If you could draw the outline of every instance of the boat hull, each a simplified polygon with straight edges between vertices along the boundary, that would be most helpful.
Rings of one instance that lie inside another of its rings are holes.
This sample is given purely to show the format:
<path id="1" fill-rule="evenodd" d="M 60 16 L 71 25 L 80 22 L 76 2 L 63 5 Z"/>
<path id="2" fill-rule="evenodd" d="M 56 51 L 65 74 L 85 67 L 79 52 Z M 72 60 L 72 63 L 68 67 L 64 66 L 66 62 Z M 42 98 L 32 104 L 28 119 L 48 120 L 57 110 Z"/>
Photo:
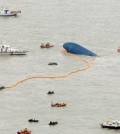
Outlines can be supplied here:
<path id="1" fill-rule="evenodd" d="M 102 129 L 103 128 L 116 129 L 120 129 L 120 126 L 109 126 L 101 124 Z"/>
<path id="2" fill-rule="evenodd" d="M 85 48 L 78 44 L 72 42 L 68 42 L 64 44 L 63 43 L 63 47 L 67 52 L 80 55 L 84 55 L 82 54 L 89 56 L 96 56 L 98 55 L 93 52 Z"/>
<path id="3" fill-rule="evenodd" d="M 120 47 L 116 50 L 119 52 L 120 52 Z"/>
<path id="4" fill-rule="evenodd" d="M 5 16 L 6 17 L 13 16 L 17 16 L 17 14 L 0 14 L 0 16 Z"/>
<path id="5" fill-rule="evenodd" d="M 26 55 L 27 52 L 0 52 L 0 55 Z"/>
<path id="6" fill-rule="evenodd" d="M 51 104 L 51 107 L 65 107 L 67 105 L 65 104 Z"/>

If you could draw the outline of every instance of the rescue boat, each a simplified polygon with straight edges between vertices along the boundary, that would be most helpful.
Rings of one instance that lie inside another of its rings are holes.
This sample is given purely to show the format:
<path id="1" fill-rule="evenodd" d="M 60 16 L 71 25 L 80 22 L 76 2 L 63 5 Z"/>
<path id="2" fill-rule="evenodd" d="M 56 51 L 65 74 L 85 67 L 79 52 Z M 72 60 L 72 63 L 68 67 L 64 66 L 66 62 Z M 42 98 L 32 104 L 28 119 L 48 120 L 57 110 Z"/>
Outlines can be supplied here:
<path id="1" fill-rule="evenodd" d="M 10 10 L 6 8 L 2 8 L 0 12 L 0 16 L 17 16 L 18 13 L 21 13 L 21 11 L 17 10 L 19 11 L 10 11 Z"/>
<path id="2" fill-rule="evenodd" d="M 113 120 L 108 120 L 100 124 L 102 128 L 116 129 L 120 129 L 120 121 L 112 119 Z"/>
<path id="3" fill-rule="evenodd" d="M 43 42 L 40 47 L 43 48 L 50 48 L 55 46 L 53 45 L 48 42 L 49 43 L 44 44 Z"/>
<path id="4" fill-rule="evenodd" d="M 68 104 L 65 103 L 51 103 L 51 107 L 64 107 Z"/>
<path id="5" fill-rule="evenodd" d="M 117 51 L 120 52 L 120 47 L 118 47 Z"/>

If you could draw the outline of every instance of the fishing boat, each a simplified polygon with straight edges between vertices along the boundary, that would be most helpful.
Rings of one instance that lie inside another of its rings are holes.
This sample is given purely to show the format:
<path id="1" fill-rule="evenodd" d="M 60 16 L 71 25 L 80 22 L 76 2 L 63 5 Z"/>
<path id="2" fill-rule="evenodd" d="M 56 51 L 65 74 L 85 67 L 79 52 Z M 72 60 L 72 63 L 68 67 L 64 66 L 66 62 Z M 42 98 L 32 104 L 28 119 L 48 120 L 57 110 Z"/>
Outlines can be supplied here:
<path id="1" fill-rule="evenodd" d="M 26 127 L 25 129 L 18 131 L 17 134 L 31 134 L 31 130 L 28 130 Z"/>
<path id="2" fill-rule="evenodd" d="M 29 119 L 28 122 L 39 122 L 39 120 L 33 119 Z"/>
<path id="3" fill-rule="evenodd" d="M 53 125 L 57 125 L 58 123 L 56 120 L 55 122 L 49 121 L 51 122 L 47 125 L 51 125 L 49 126 Z"/>
<path id="4" fill-rule="evenodd" d="M 65 103 L 51 103 L 51 107 L 64 107 L 68 104 Z"/>
<path id="5" fill-rule="evenodd" d="M 10 11 L 10 10 L 6 8 L 2 8 L 0 12 L 0 16 L 17 16 L 18 13 L 21 13 L 21 11 Z"/>
<path id="6" fill-rule="evenodd" d="M 14 55 L 27 55 L 25 54 L 29 51 L 25 50 L 21 50 L 13 48 L 12 48 L 8 45 L 4 45 L 0 46 L 0 54 Z"/>
<path id="7" fill-rule="evenodd" d="M 49 62 L 48 65 L 59 65 L 55 62 Z"/>
<path id="8" fill-rule="evenodd" d="M 43 48 L 50 48 L 55 46 L 53 45 L 48 42 L 44 44 L 43 42 L 40 47 Z"/>
<path id="9" fill-rule="evenodd" d="M 117 51 L 120 52 L 120 47 L 118 47 Z"/>
<path id="10" fill-rule="evenodd" d="M 120 129 L 120 121 L 112 119 L 113 120 L 108 120 L 100 124 L 102 128 L 106 128 L 115 129 Z"/>

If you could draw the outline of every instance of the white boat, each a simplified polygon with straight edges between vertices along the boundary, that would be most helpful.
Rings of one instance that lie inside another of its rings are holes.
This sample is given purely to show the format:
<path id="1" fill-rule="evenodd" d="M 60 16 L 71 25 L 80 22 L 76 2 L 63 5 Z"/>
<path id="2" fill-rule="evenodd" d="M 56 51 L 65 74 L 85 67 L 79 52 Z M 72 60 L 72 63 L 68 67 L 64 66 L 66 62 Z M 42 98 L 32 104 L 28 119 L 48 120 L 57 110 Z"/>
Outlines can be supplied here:
<path id="1" fill-rule="evenodd" d="M 18 13 L 21 13 L 21 11 L 11 11 L 6 8 L 2 8 L 2 10 L 0 12 L 0 16 L 17 16 Z"/>
<path id="2" fill-rule="evenodd" d="M 120 129 L 120 121 L 112 119 L 113 120 L 108 120 L 100 124 L 102 128 L 106 128 L 115 129 Z"/>
<path id="3" fill-rule="evenodd" d="M 20 50 L 13 48 L 12 48 L 8 45 L 4 45 L 0 46 L 0 54 L 14 55 L 27 55 L 25 54 L 29 51 L 24 50 Z"/>

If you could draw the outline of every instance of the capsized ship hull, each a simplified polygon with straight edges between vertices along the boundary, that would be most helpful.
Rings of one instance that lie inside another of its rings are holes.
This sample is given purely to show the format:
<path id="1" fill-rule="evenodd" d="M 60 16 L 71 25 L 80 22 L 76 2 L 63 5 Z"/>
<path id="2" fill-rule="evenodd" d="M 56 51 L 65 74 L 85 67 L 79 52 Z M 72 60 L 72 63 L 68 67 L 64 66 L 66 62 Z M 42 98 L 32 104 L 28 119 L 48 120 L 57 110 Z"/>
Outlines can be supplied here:
<path id="1" fill-rule="evenodd" d="M 82 54 L 89 56 L 96 56 L 98 55 L 93 52 L 85 48 L 78 44 L 70 42 L 66 42 L 68 43 L 63 44 L 63 47 L 67 52 L 75 54 L 84 55 Z"/>

